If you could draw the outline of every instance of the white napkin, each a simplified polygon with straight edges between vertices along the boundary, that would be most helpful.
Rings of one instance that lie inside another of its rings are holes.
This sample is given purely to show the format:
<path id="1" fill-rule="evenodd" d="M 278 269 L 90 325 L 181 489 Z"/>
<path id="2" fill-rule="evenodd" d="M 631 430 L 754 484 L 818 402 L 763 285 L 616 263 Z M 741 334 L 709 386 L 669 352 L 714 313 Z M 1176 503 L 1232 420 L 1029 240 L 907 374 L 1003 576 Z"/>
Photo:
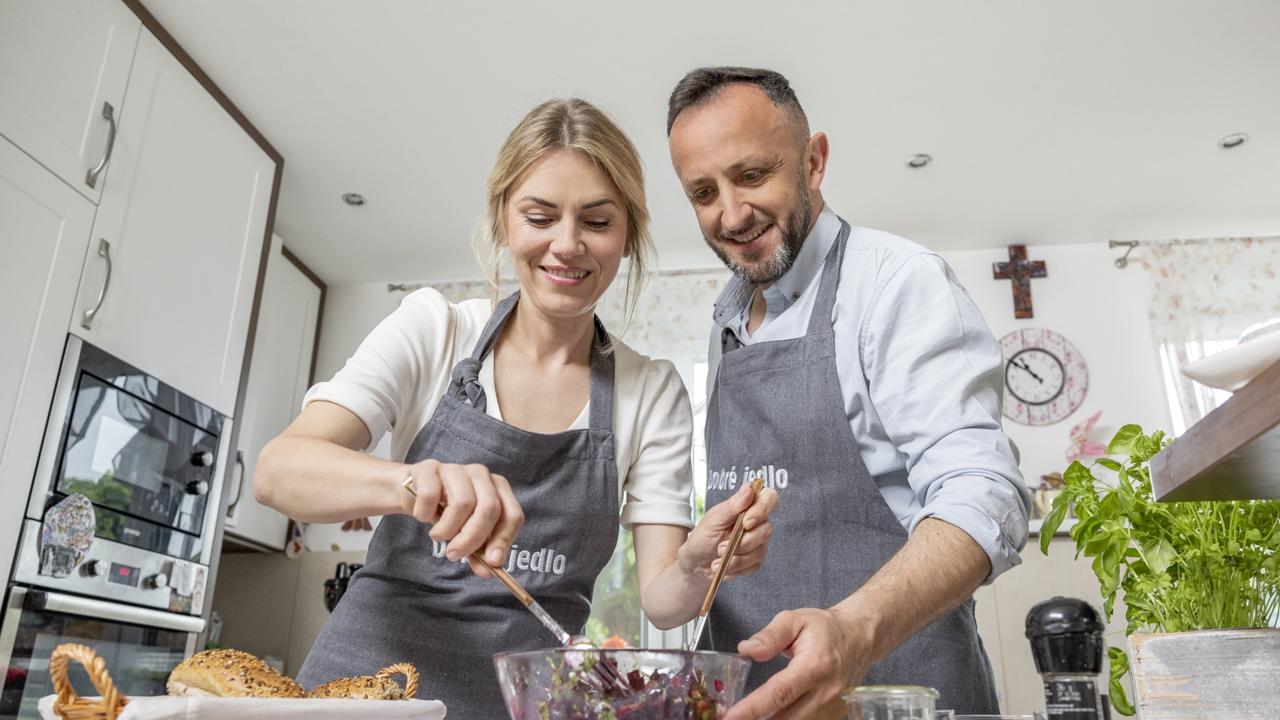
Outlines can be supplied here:
<path id="1" fill-rule="evenodd" d="M 153 697 L 131 698 L 118 720 L 242 720 L 246 718 L 283 718 L 299 720 L 348 720 L 352 718 L 372 717 L 389 720 L 439 720 L 447 715 L 444 704 L 438 701 L 424 700 L 397 701 L 329 699 L 277 699 L 161 696 Z M 38 706 L 43 720 L 58 720 L 52 709 L 57 696 L 50 695 L 41 699 Z"/>

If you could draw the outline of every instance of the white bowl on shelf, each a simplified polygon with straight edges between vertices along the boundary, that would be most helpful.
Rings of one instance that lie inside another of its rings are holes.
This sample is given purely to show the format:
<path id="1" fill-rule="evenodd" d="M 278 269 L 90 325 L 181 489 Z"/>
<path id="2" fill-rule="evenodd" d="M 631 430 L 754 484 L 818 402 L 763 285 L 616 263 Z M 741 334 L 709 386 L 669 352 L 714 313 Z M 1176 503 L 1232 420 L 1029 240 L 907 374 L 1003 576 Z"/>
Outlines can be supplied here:
<path id="1" fill-rule="evenodd" d="M 1184 367 L 1182 373 L 1193 380 L 1207 386 L 1229 391 L 1237 390 L 1280 359 L 1280 317 L 1252 327 L 1244 333 L 1238 345 L 1199 360 Z"/>

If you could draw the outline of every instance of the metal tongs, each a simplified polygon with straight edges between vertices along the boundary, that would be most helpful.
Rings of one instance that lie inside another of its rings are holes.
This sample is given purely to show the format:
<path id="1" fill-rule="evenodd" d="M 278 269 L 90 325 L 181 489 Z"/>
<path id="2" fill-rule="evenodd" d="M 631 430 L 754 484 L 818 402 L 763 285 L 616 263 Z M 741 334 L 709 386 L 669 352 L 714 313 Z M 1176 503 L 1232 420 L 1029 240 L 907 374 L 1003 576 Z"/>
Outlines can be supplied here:
<path id="1" fill-rule="evenodd" d="M 753 499 L 752 504 L 738 515 L 727 546 L 724 558 L 713 579 L 699 612 L 692 637 L 687 647 L 688 651 L 696 651 L 705 627 L 709 613 L 720 585 L 733 558 L 744 531 L 745 518 L 763 488 L 764 479 L 758 478 L 752 482 Z"/>
<path id="2" fill-rule="evenodd" d="M 597 647 L 586 636 L 570 634 L 546 611 L 526 589 L 508 573 L 500 567 L 491 564 L 485 559 L 481 548 L 469 554 L 472 559 L 488 568 L 499 581 L 509 589 L 512 593 L 557 639 L 561 646 L 568 648 L 594 649 Z M 603 684 L 605 690 L 612 689 L 624 692 L 631 692 L 630 685 L 611 664 L 601 659 L 591 664 Z M 401 486 L 414 497 L 417 497 L 413 476 L 408 476 Z M 447 503 L 442 499 L 440 504 L 443 508 Z"/>

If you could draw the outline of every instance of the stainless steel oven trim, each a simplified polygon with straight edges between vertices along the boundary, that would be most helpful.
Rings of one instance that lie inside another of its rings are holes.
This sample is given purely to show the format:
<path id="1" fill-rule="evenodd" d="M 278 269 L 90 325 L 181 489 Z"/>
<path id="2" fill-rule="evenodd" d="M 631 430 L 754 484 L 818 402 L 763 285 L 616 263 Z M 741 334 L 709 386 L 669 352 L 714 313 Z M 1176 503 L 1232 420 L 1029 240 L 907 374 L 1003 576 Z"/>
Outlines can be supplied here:
<path id="1" fill-rule="evenodd" d="M 12 579 L 14 585 L 91 598 L 110 603 L 120 603 L 145 607 L 165 612 L 173 612 L 170 606 L 175 591 L 168 579 L 176 578 L 184 561 L 162 553 L 97 537 L 77 570 L 62 578 L 41 573 L 40 542 L 42 523 L 27 519 L 23 527 Z M 100 571 L 116 564 L 136 568 L 140 575 L 136 582 L 113 584 L 105 576 L 89 572 L 93 566 L 87 563 L 98 563 Z M 198 574 L 204 568 L 205 580 L 196 579 L 193 588 L 208 598 L 207 567 L 191 563 L 189 570 Z M 154 582 L 159 574 L 166 575 L 166 582 L 158 584 Z"/>
<path id="2" fill-rule="evenodd" d="M 21 607 L 25 607 L 34 600 L 41 611 L 81 616 L 113 622 L 125 623 L 179 632 L 192 633 L 202 633 L 207 623 L 202 618 L 180 615 L 154 610 L 42 590 L 30 590 L 15 587 L 14 592 L 21 590 L 25 596 Z"/>
<path id="3" fill-rule="evenodd" d="M 231 441 L 234 422 L 231 418 L 224 416 L 215 466 L 215 470 L 211 476 L 211 487 L 207 496 L 204 523 L 201 533 L 202 542 L 199 563 L 210 566 L 213 556 L 214 537 L 217 525 L 223 515 L 223 489 L 228 476 L 227 464 L 231 457 Z"/>
<path id="4" fill-rule="evenodd" d="M 0 667 L 9 668 L 17 631 L 17 618 L 22 611 L 26 590 L 19 587 L 10 587 L 2 620 L 0 620 Z"/>
<path id="5" fill-rule="evenodd" d="M 78 372 L 78 362 L 83 341 L 75 335 L 68 334 L 67 340 L 40 451 L 33 485 L 27 510 L 27 517 L 38 520 L 42 519 L 46 500 L 53 480 L 54 470 L 57 464 L 61 438 L 68 420 L 67 416 Z"/>

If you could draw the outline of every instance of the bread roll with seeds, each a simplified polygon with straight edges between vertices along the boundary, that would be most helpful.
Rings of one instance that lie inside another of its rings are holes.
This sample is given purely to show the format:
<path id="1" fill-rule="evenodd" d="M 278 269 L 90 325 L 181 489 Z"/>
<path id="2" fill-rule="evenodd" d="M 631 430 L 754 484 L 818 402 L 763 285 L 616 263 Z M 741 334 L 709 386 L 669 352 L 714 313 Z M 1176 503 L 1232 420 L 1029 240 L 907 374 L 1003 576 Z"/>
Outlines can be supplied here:
<path id="1" fill-rule="evenodd" d="M 230 649 L 202 651 L 177 666 L 170 675 L 166 687 L 170 695 L 185 696 L 287 698 L 302 698 L 306 695 L 297 683 L 276 671 L 260 659 L 246 652 Z"/>
<path id="2" fill-rule="evenodd" d="M 381 669 L 376 675 L 345 678 L 331 681 L 316 687 L 307 696 L 317 698 L 370 699 L 379 700 L 401 700 L 413 698 L 417 694 L 418 674 L 415 667 L 407 663 L 399 663 Z M 391 678 L 397 675 L 404 675 L 406 683 L 403 688 Z"/>

